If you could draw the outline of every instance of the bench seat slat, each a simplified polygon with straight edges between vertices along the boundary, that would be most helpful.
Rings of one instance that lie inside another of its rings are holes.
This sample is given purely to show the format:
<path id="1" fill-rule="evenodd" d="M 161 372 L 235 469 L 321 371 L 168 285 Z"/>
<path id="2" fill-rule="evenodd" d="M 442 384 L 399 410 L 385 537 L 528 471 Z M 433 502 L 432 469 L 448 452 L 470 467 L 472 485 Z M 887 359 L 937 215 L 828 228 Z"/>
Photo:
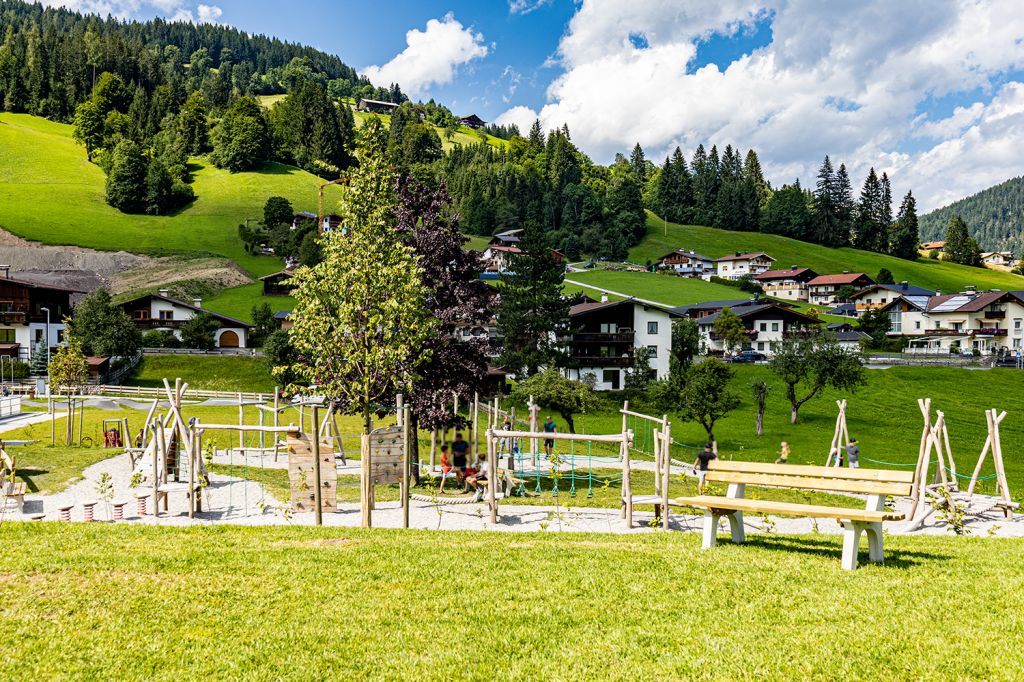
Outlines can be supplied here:
<path id="1" fill-rule="evenodd" d="M 676 498 L 669 503 L 674 506 L 683 506 L 710 509 L 774 514 L 788 516 L 826 518 L 841 520 L 871 522 L 900 521 L 906 517 L 903 513 L 823 506 L 728 497 L 703 495 L 694 497 Z"/>
<path id="2" fill-rule="evenodd" d="M 912 484 L 914 476 L 914 471 L 856 468 L 830 467 L 811 465 L 781 464 L 746 461 L 712 460 L 707 468 L 712 471 L 723 471 L 772 474 L 858 480 Z"/>
<path id="3" fill-rule="evenodd" d="M 17 481 L 13 482 L 5 482 L 2 487 L 3 496 L 12 496 L 10 497 L 24 496 L 27 489 L 26 483 L 22 481 Z"/>
<path id="4" fill-rule="evenodd" d="M 868 494 L 903 496 L 911 494 L 911 483 L 900 483 L 803 476 L 712 470 L 707 471 L 706 480 L 710 482 L 731 483 L 740 483 L 757 486 L 772 487 L 782 487 Z"/>

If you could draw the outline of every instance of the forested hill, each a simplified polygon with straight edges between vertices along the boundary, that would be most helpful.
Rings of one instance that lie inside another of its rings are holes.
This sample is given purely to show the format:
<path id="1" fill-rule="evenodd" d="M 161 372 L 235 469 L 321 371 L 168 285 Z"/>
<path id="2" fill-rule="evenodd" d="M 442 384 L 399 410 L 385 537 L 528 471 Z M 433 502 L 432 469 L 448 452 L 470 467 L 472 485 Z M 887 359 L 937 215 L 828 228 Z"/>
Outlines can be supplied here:
<path id="1" fill-rule="evenodd" d="M 1018 256 L 1024 255 L 1024 177 L 1016 177 L 922 216 L 919 221 L 922 240 L 942 239 L 951 216 L 957 214 L 961 216 L 980 245 L 985 251 L 1010 250 Z"/>
<path id="2" fill-rule="evenodd" d="M 35 114 L 63 122 L 71 121 L 76 106 L 90 98 L 98 75 L 106 71 L 150 92 L 163 85 L 169 98 L 183 99 L 187 92 L 201 89 L 207 106 L 215 109 L 227 106 L 233 96 L 286 93 L 298 78 L 312 79 L 325 85 L 332 97 L 368 97 L 400 102 L 407 100 L 398 87 L 376 88 L 335 56 L 307 47 L 260 35 L 254 36 L 227 26 L 164 21 L 128 22 L 12 0 L 0 2 L 0 102 L 5 110 Z"/>

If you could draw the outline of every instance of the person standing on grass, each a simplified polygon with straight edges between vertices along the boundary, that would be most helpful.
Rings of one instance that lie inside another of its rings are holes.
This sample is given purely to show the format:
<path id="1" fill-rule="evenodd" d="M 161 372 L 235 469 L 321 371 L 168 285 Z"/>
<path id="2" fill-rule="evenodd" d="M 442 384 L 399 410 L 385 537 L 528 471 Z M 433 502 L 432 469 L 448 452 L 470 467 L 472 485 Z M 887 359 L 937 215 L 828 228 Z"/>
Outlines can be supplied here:
<path id="1" fill-rule="evenodd" d="M 859 448 L 857 444 L 857 440 L 855 438 L 851 438 L 846 448 L 847 459 L 849 468 L 859 468 Z"/>
<path id="2" fill-rule="evenodd" d="M 438 494 L 443 494 L 446 480 L 452 477 L 457 477 L 458 473 L 453 470 L 450 459 L 447 444 L 443 444 L 440 449 L 441 453 L 440 457 L 441 475 L 441 482 Z"/>
<path id="3" fill-rule="evenodd" d="M 457 433 L 451 447 L 452 453 L 452 464 L 457 474 L 460 485 L 465 479 L 468 462 L 468 457 L 469 443 L 464 440 L 461 433 Z M 468 491 L 465 488 L 463 492 Z"/>
<path id="4" fill-rule="evenodd" d="M 713 451 L 711 443 L 706 443 L 703 451 L 699 453 L 694 463 L 694 468 L 697 474 L 698 480 L 698 494 L 704 489 L 706 475 L 708 470 L 708 465 L 712 460 L 717 459 L 717 455 Z"/>
<path id="5" fill-rule="evenodd" d="M 786 441 L 782 441 L 780 445 L 779 457 L 774 463 L 781 464 L 786 464 L 790 453 L 790 448 Z"/>
<path id="6" fill-rule="evenodd" d="M 501 438 L 499 441 L 500 452 L 504 453 L 512 451 L 512 442 L 510 438 L 506 436 Z M 506 431 L 510 431 L 512 427 L 510 419 L 507 415 L 502 422 L 501 430 Z"/>
<path id="7" fill-rule="evenodd" d="M 557 433 L 557 427 L 551 416 L 547 416 L 543 426 L 544 433 Z M 553 454 L 555 439 L 551 438 L 546 438 L 544 441 L 544 446 L 546 454 L 550 458 Z"/>

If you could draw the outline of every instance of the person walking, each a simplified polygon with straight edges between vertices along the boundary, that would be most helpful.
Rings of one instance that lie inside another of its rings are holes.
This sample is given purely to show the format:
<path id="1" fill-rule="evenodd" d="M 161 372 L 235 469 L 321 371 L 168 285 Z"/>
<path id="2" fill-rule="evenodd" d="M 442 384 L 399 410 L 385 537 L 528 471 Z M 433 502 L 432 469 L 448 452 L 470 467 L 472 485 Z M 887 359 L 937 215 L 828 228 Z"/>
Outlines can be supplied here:
<path id="1" fill-rule="evenodd" d="M 859 448 L 857 444 L 857 440 L 852 437 L 846 447 L 846 453 L 848 465 L 849 468 L 859 468 Z"/>
<path id="2" fill-rule="evenodd" d="M 544 433 L 557 433 L 557 427 L 551 416 L 547 416 L 543 426 Z M 546 454 L 549 459 L 553 454 L 555 442 L 555 439 L 551 438 L 546 438 L 544 441 L 544 446 Z"/>
<path id="3" fill-rule="evenodd" d="M 699 453 L 694 463 L 694 468 L 697 474 L 698 480 L 698 495 L 702 492 L 705 485 L 705 480 L 708 469 L 708 464 L 715 459 L 717 459 L 717 455 L 713 451 L 711 443 L 706 443 L 703 451 Z"/>

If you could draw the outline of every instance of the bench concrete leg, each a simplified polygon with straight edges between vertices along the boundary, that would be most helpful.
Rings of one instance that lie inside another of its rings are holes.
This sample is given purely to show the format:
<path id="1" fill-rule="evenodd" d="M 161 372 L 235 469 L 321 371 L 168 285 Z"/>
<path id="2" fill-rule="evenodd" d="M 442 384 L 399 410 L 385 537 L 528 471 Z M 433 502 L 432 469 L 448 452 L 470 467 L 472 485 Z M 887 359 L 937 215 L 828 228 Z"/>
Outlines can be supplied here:
<path id="1" fill-rule="evenodd" d="M 742 512 L 737 511 L 728 516 L 730 525 L 732 542 L 736 544 L 741 544 L 745 543 L 745 538 L 744 521 Z"/>
<path id="2" fill-rule="evenodd" d="M 702 549 L 708 549 L 712 548 L 716 545 L 718 516 L 709 511 L 705 511 L 704 515 L 703 534 L 703 538 Z"/>
<path id="3" fill-rule="evenodd" d="M 869 560 L 872 562 L 884 562 L 882 523 L 870 523 L 865 526 L 865 531 L 867 535 L 869 543 Z"/>
<path id="4" fill-rule="evenodd" d="M 844 530 L 844 538 L 842 560 L 842 568 L 845 570 L 855 570 L 858 565 L 858 559 L 859 543 L 861 534 L 865 529 L 866 524 L 859 522 L 843 521 Z"/>

